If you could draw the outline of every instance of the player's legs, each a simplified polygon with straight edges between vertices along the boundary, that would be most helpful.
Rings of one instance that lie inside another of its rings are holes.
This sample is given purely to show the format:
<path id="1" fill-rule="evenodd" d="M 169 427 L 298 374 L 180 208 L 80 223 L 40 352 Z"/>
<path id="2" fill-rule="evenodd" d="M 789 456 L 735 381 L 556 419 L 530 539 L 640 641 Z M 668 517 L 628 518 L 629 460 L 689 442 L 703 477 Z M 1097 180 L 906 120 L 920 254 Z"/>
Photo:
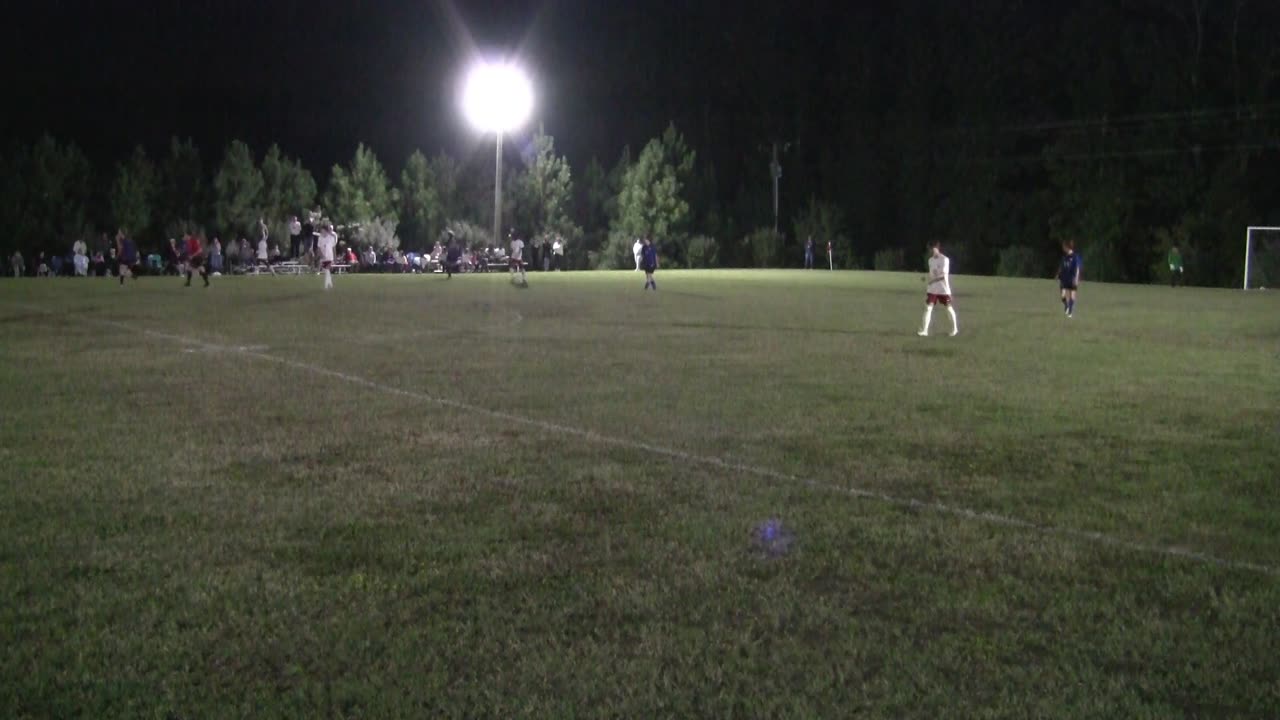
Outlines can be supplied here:
<path id="1" fill-rule="evenodd" d="M 958 318 L 952 303 L 950 297 L 944 297 L 942 301 L 951 321 L 952 328 L 950 335 L 955 337 L 958 333 Z"/>
<path id="2" fill-rule="evenodd" d="M 1073 317 L 1074 309 L 1076 303 L 1077 293 L 1076 289 L 1071 289 L 1065 292 L 1066 298 L 1066 315 L 1069 317 Z"/>
<path id="3" fill-rule="evenodd" d="M 931 322 L 931 318 L 936 298 L 932 295 L 928 295 L 926 301 L 926 307 L 922 319 L 921 328 L 917 334 L 922 337 L 927 337 Z"/>
<path id="4" fill-rule="evenodd" d="M 322 264 L 324 279 L 324 289 L 331 289 L 333 286 L 331 271 L 331 263 L 325 260 Z"/>

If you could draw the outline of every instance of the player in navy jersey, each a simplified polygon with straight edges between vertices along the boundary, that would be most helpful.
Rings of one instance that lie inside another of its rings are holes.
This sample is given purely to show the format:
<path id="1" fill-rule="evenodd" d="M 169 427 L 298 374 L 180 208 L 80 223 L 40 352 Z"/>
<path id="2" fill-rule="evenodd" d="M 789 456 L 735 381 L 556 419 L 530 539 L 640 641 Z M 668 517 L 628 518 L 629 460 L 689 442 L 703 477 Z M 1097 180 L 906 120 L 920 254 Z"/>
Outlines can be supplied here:
<path id="1" fill-rule="evenodd" d="M 1067 241 L 1063 246 L 1064 254 L 1059 267 L 1058 276 L 1065 315 L 1069 318 L 1073 316 L 1076 299 L 1081 277 L 1082 262 L 1080 256 L 1074 252 L 1074 245 L 1072 241 Z"/>
<path id="2" fill-rule="evenodd" d="M 641 267 L 646 276 L 645 289 L 652 289 L 656 291 L 656 282 L 654 278 L 654 274 L 658 266 L 658 259 L 656 247 L 649 238 L 644 238 L 641 253 Z"/>

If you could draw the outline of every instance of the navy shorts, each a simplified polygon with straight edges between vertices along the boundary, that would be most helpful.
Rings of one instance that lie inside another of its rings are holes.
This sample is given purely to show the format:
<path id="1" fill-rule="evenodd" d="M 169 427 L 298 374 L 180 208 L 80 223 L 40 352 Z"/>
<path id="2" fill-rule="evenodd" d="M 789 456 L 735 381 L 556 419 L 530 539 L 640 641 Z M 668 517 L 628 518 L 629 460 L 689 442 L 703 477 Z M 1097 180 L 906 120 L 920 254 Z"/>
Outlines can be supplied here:
<path id="1" fill-rule="evenodd" d="M 1077 291 L 1077 285 L 1069 282 L 1060 280 L 1060 289 L 1064 291 Z"/>

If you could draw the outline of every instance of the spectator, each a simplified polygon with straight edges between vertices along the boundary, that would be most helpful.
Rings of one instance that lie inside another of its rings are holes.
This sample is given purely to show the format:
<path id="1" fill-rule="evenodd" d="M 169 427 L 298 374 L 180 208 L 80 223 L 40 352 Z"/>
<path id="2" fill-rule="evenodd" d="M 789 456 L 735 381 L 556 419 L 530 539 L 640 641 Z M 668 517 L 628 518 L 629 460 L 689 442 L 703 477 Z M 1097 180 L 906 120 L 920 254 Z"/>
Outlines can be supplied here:
<path id="1" fill-rule="evenodd" d="M 147 256 L 146 262 L 148 271 L 158 275 L 163 272 L 163 260 L 160 254 L 153 252 Z"/>
<path id="2" fill-rule="evenodd" d="M 263 233 L 257 243 L 257 250 L 256 257 L 258 267 L 269 264 L 269 253 L 267 236 Z"/>
<path id="3" fill-rule="evenodd" d="M 22 277 L 25 273 L 25 263 L 20 251 L 15 250 L 10 259 L 11 270 L 15 278 Z"/>
<path id="4" fill-rule="evenodd" d="M 62 275 L 64 268 L 64 261 L 62 256 L 55 254 L 50 260 L 52 276 L 57 277 Z"/>
<path id="5" fill-rule="evenodd" d="M 73 272 L 76 277 L 87 277 L 89 270 L 89 259 L 87 255 L 83 253 L 77 253 L 73 259 Z"/>
<path id="6" fill-rule="evenodd" d="M 170 237 L 169 241 L 168 258 L 168 263 L 165 269 L 165 273 L 169 275 L 172 270 L 172 274 L 181 275 L 185 274 L 184 264 L 181 252 L 176 243 L 176 239 Z"/>
<path id="7" fill-rule="evenodd" d="M 39 252 L 37 256 L 35 264 L 36 266 L 36 277 L 49 277 L 50 270 L 46 260 L 44 252 Z"/>
<path id="8" fill-rule="evenodd" d="M 254 267 L 254 252 L 251 244 L 247 239 L 242 237 L 239 241 L 240 249 L 240 256 L 242 268 L 242 272 L 247 272 Z"/>
<path id="9" fill-rule="evenodd" d="M 302 225 L 296 215 L 290 217 L 289 225 L 290 243 L 290 258 L 295 259 L 299 258 L 302 229 Z"/>
<path id="10" fill-rule="evenodd" d="M 564 261 L 564 242 L 560 236 L 557 235 L 552 245 L 552 260 L 551 269 L 556 270 L 563 271 Z"/>
<path id="11" fill-rule="evenodd" d="M 641 259 L 643 248 L 643 244 L 638 236 L 636 237 L 633 244 L 633 254 L 635 262 L 635 271 L 640 271 L 641 267 Z"/>
<path id="12" fill-rule="evenodd" d="M 239 247 L 237 241 L 233 238 L 227 244 L 224 251 L 225 255 L 225 263 L 230 272 L 234 272 L 239 263 Z"/>
<path id="13" fill-rule="evenodd" d="M 211 272 L 221 274 L 223 270 L 224 261 L 222 245 L 219 238 L 215 236 L 212 241 L 209 252 L 209 268 Z"/>
<path id="14" fill-rule="evenodd" d="M 452 274 L 461 272 L 461 259 L 462 251 L 460 246 L 454 239 L 452 233 L 450 233 L 449 242 L 444 261 L 444 267 L 447 277 L 451 279 Z"/>

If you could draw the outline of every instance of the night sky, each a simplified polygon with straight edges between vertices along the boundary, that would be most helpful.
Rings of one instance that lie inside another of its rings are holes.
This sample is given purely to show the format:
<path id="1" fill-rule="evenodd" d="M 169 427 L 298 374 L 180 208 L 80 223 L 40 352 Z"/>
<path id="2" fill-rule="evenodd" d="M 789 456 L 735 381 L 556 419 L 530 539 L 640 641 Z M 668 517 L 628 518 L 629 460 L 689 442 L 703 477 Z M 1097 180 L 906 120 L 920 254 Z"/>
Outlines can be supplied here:
<path id="1" fill-rule="evenodd" d="M 46 3 L 24 18 L 10 17 L 4 60 L 21 102 L 2 118 L 8 134 L 31 138 L 45 130 L 81 145 L 97 163 L 122 158 L 139 141 L 158 156 L 170 135 L 192 136 L 212 164 L 230 139 L 245 139 L 259 154 L 273 140 L 324 178 L 331 163 L 348 160 L 357 141 L 369 142 L 392 169 L 413 149 L 446 150 L 463 157 L 477 150 L 478 139 L 462 123 L 455 103 L 455 86 L 472 53 L 515 53 L 530 69 L 539 87 L 534 125 L 540 121 L 576 165 L 595 155 L 608 167 L 627 143 L 637 148 L 675 120 L 698 149 L 769 140 L 754 121 L 750 138 L 735 137 L 735 115 L 768 116 L 785 94 L 761 77 L 760 64 L 788 60 L 787 74 L 814 71 L 826 43 L 838 43 L 846 3 L 811 3 L 801 12 L 786 11 L 782 3 L 637 3 L 594 0 L 358 2 L 199 0 L 163 3 L 66 1 Z M 792 45 L 802 48 L 788 59 L 762 51 Z"/>

